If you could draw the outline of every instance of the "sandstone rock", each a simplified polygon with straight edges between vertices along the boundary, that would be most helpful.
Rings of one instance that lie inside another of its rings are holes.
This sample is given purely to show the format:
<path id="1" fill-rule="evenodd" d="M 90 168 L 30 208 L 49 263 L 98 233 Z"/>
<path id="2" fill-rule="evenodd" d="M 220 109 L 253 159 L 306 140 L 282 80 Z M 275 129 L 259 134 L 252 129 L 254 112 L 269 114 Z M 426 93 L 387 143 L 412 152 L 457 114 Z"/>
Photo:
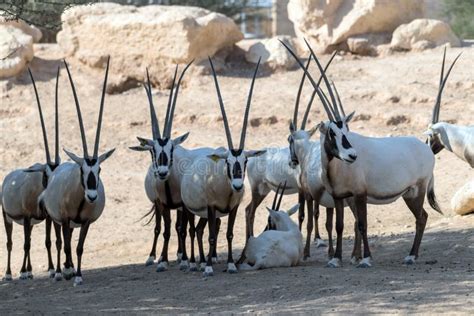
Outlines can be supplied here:
<path id="1" fill-rule="evenodd" d="M 127 76 L 128 80 L 115 80 L 115 82 L 123 82 L 144 81 L 145 73 L 145 67 L 149 67 L 151 79 L 155 85 L 166 87 L 170 85 L 175 64 L 186 64 L 195 58 L 196 64 L 223 49 L 232 45 L 244 37 L 234 22 L 226 16 L 203 9 L 194 7 L 153 5 L 143 7 L 125 6 L 109 3 L 99 3 L 94 5 L 80 6 L 69 9 L 62 15 L 63 27 L 57 36 L 58 43 L 68 56 L 73 57 L 72 62 L 78 61 L 92 68 L 103 68 L 106 56 L 111 55 L 111 77 L 119 73 Z M 115 87 L 118 91 L 121 87 Z"/>
<path id="2" fill-rule="evenodd" d="M 349 51 L 354 54 L 366 56 L 374 55 L 376 52 L 374 47 L 369 43 L 369 39 L 367 38 L 359 38 L 351 37 L 347 39 L 347 43 Z"/>
<path id="3" fill-rule="evenodd" d="M 13 77 L 23 72 L 28 62 L 32 60 L 34 56 L 33 46 L 34 38 L 13 25 L 4 23 L 0 23 L 0 78 L 6 78 Z"/>
<path id="4" fill-rule="evenodd" d="M 291 37 L 287 36 L 280 36 L 268 39 L 265 39 L 254 44 L 250 47 L 245 56 L 246 60 L 252 63 L 257 63 L 259 58 L 261 57 L 261 64 L 266 65 L 272 70 L 281 69 L 290 69 L 295 66 L 296 62 L 294 59 L 286 49 L 280 42 L 279 40 L 281 40 L 292 47 L 293 45 Z"/>
<path id="5" fill-rule="evenodd" d="M 359 35 L 366 35 L 392 32 L 400 25 L 408 22 L 423 15 L 423 1 L 413 0 L 353 0 L 349 1 L 341 0 L 328 0 L 324 1 L 316 0 L 290 0 L 288 7 L 288 12 L 290 20 L 294 23 L 296 36 L 301 39 L 305 38 L 320 52 L 329 52 L 340 45 L 344 45 L 349 37 L 355 37 Z"/>
<path id="6" fill-rule="evenodd" d="M 19 29 L 25 33 L 31 36 L 32 36 L 34 43 L 38 43 L 41 39 L 42 37 L 42 33 L 39 29 L 32 25 L 27 24 L 27 23 L 22 20 L 8 20 L 4 17 L 0 17 L 0 25 L 9 25 Z"/>
<path id="7" fill-rule="evenodd" d="M 411 50 L 422 50 L 439 46 L 444 44 L 448 44 L 452 47 L 457 47 L 461 45 L 461 42 L 453 32 L 448 24 L 442 21 L 431 19 L 417 19 L 409 23 L 401 25 L 394 31 L 391 43 L 391 46 L 396 49 Z"/>
<path id="8" fill-rule="evenodd" d="M 474 212 L 474 181 L 472 181 L 467 183 L 456 192 L 451 201 L 451 206 L 454 212 L 460 215 L 465 215 Z"/>

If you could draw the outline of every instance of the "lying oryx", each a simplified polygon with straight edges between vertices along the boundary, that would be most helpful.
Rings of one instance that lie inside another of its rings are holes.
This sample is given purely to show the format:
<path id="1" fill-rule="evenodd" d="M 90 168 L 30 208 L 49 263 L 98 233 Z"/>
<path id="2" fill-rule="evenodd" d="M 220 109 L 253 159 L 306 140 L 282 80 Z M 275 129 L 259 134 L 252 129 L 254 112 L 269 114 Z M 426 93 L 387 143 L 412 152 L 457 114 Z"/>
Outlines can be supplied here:
<path id="1" fill-rule="evenodd" d="M 82 157 L 66 150 L 63 151 L 74 161 L 61 164 L 52 174 L 47 189 L 40 195 L 40 203 L 46 210 L 55 223 L 61 224 L 64 238 L 64 251 L 66 256 L 65 267 L 62 275 L 69 280 L 74 274 L 72 261 L 71 246 L 72 228 L 80 226 L 80 233 L 77 248 L 77 271 L 75 275 L 74 286 L 79 285 L 83 283 L 81 267 L 84 242 L 90 225 L 100 217 L 105 206 L 105 196 L 104 187 L 100 178 L 101 164 L 112 155 L 115 148 L 99 156 L 99 147 L 106 88 L 110 57 L 107 64 L 103 86 L 93 156 L 89 155 L 84 127 L 79 103 L 75 88 L 67 63 L 64 61 L 73 93 L 79 124 L 83 149 Z"/>
<path id="2" fill-rule="evenodd" d="M 226 114 L 212 60 L 209 58 L 222 116 L 228 145 L 227 149 L 221 148 L 217 149 L 207 156 L 194 160 L 182 180 L 181 194 L 184 206 L 197 216 L 208 219 L 209 235 L 209 253 L 205 269 L 204 276 L 213 276 L 212 256 L 216 246 L 216 218 L 229 215 L 227 231 L 228 250 L 227 271 L 231 273 L 236 273 L 237 269 L 234 263 L 232 252 L 233 228 L 238 207 L 244 195 L 244 182 L 246 165 L 249 158 L 261 155 L 265 151 L 245 151 L 245 142 L 247 126 L 253 88 L 259 65 L 258 63 L 253 76 L 245 112 L 239 147 L 234 148 Z"/>
<path id="3" fill-rule="evenodd" d="M 285 191 L 286 182 L 282 189 L 281 195 L 278 200 L 280 185 L 278 187 L 273 201 L 272 208 L 267 208 L 269 213 L 268 228 L 270 229 L 265 231 L 257 237 L 250 237 L 247 243 L 245 254 L 248 262 L 239 266 L 240 270 L 255 270 L 264 268 L 296 266 L 303 256 L 303 248 L 302 235 L 297 225 L 291 220 L 290 216 L 300 208 L 298 203 L 287 211 L 280 211 L 281 201 Z"/>
<path id="4" fill-rule="evenodd" d="M 461 159 L 467 162 L 470 166 L 474 168 L 474 125 L 468 126 L 460 126 L 443 122 L 439 122 L 439 118 L 442 93 L 447 80 L 454 65 L 460 56 L 461 53 L 455 58 L 444 78 L 444 70 L 446 54 L 446 47 L 444 51 L 438 94 L 433 111 L 432 120 L 427 132 L 424 133 L 428 135 L 428 142 L 435 154 L 439 153 L 444 148 L 452 152 Z"/>
<path id="5" fill-rule="evenodd" d="M 359 264 L 360 267 L 371 267 L 371 255 L 367 235 L 367 203 L 376 204 L 389 204 L 401 196 L 416 218 L 416 232 L 413 246 L 409 255 L 405 259 L 405 263 L 412 264 L 418 256 L 419 248 L 427 220 L 428 215 L 422 206 L 426 195 L 430 206 L 435 210 L 442 213 L 435 197 L 433 172 L 435 161 L 434 156 L 430 148 L 415 137 L 398 137 L 380 138 L 368 137 L 349 131 L 348 124 L 354 113 L 346 116 L 342 107 L 336 99 L 335 94 L 319 62 L 310 45 L 306 43 L 322 74 L 330 97 L 330 102 L 301 62 L 289 47 L 282 43 L 293 56 L 300 66 L 306 73 L 318 95 L 330 120 L 319 124 L 321 144 L 321 175 L 325 188 L 334 197 L 336 208 L 336 219 L 337 245 L 334 258 L 330 261 L 329 266 L 340 267 L 342 258 L 343 202 L 346 197 L 356 210 L 359 230 L 362 236 L 364 247 L 363 258 Z"/>
<path id="6" fill-rule="evenodd" d="M 20 279 L 24 279 L 33 278 L 30 254 L 31 234 L 34 225 L 46 219 L 46 238 L 45 243 L 48 254 L 48 271 L 50 277 L 55 277 L 55 272 L 51 254 L 51 241 L 50 237 L 51 229 L 51 219 L 38 206 L 37 201 L 39 196 L 48 185 L 48 181 L 52 173 L 60 163 L 58 135 L 58 82 L 60 70 L 58 66 L 56 81 L 55 126 L 55 161 L 51 160 L 49 149 L 46 129 L 39 97 L 36 85 L 30 69 L 28 69 L 35 93 L 43 136 L 46 156 L 46 164 L 38 163 L 26 169 L 18 169 L 8 174 L 5 178 L 2 186 L 3 190 L 1 198 L 5 228 L 7 236 L 7 246 L 8 256 L 6 273 L 4 279 L 7 280 L 12 280 L 10 264 L 12 245 L 12 237 L 13 221 L 24 227 L 24 254 L 23 263 L 20 274 Z M 57 239 L 56 244 L 58 255 L 58 268 L 60 272 L 59 259 L 61 248 L 61 238 L 59 225 L 54 224 Z"/>

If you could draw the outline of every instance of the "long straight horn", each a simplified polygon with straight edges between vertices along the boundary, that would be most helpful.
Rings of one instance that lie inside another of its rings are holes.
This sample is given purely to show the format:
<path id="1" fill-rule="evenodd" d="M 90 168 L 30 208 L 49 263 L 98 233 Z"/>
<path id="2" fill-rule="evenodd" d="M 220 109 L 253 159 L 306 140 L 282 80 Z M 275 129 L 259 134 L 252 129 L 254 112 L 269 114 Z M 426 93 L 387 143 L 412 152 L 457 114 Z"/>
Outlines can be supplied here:
<path id="1" fill-rule="evenodd" d="M 28 71 L 33 84 L 35 95 L 36 97 L 39 114 L 43 135 L 44 144 L 45 148 L 46 158 L 48 164 L 51 164 L 50 154 L 49 149 L 47 135 L 43 117 L 42 110 L 39 97 L 37 90 L 36 84 L 31 71 L 29 67 L 28 66 Z"/>
<path id="2" fill-rule="evenodd" d="M 333 86 L 334 91 L 337 101 L 337 105 L 339 108 L 340 112 L 344 118 L 346 116 L 345 111 L 343 107 L 341 99 L 335 84 L 334 82 L 331 82 L 332 88 Z"/>
<path id="3" fill-rule="evenodd" d="M 104 80 L 102 93 L 100 106 L 98 122 L 97 126 L 96 137 L 95 141 L 93 158 L 98 158 L 98 152 L 100 139 L 100 135 L 102 123 L 104 105 L 105 101 L 106 86 L 107 84 L 108 74 L 109 68 L 110 56 L 108 56 L 106 68 L 106 71 Z M 150 93 L 151 95 L 151 90 Z"/>
<path id="4" fill-rule="evenodd" d="M 178 95 L 181 82 L 187 70 L 191 65 L 194 61 L 193 59 L 190 63 L 188 63 L 182 72 L 178 81 L 175 91 L 172 104 L 170 111 L 168 120 L 167 125 L 167 131 L 165 136 L 170 138 L 171 136 L 174 113 L 176 105 Z"/>
<path id="5" fill-rule="evenodd" d="M 172 103 L 173 97 L 173 93 L 176 81 L 178 69 L 178 65 L 176 65 L 174 74 L 171 88 L 166 111 L 166 115 L 164 125 L 163 131 L 164 137 L 167 137 L 168 124 L 169 120 Z"/>
<path id="6" fill-rule="evenodd" d="M 314 80 L 310 74 L 308 70 L 306 70 L 304 66 L 295 53 L 291 50 L 287 44 L 280 40 L 280 42 L 288 51 L 296 61 L 298 64 L 304 71 L 308 77 L 308 78 L 316 91 L 319 90 L 319 86 Z M 334 120 L 333 117 L 332 110 L 330 106 L 324 102 L 322 102 L 327 115 L 329 119 L 330 120 Z"/>
<path id="7" fill-rule="evenodd" d="M 223 120 L 225 131 L 229 149 L 234 149 L 232 141 L 232 137 L 229 126 L 226 114 L 224 105 L 220 91 L 218 82 L 214 67 L 212 61 L 210 57 L 208 57 L 210 63 L 213 76 L 216 89 L 219 103 Z"/>
<path id="8" fill-rule="evenodd" d="M 299 106 L 302 89 L 304 85 L 304 83 L 306 76 L 306 72 L 305 72 L 304 72 L 299 86 L 296 100 L 295 105 L 293 119 L 293 124 L 295 128 L 296 130 L 297 128 L 297 121 Z M 312 56 L 310 54 L 305 68 L 307 72 L 309 68 Z"/>
<path id="9" fill-rule="evenodd" d="M 247 101 L 247 104 L 244 116 L 243 127 L 242 127 L 240 143 L 239 149 L 243 150 L 245 145 L 246 133 L 248 124 L 248 120 L 252 97 L 254 85 L 261 59 L 261 57 L 260 57 L 257 63 L 257 64 L 252 80 Z"/>
<path id="10" fill-rule="evenodd" d="M 304 130 L 306 126 L 306 125 L 309 115 L 312 105 L 314 98 L 316 94 L 316 91 L 313 91 L 309 102 L 304 115 L 301 127 L 301 130 Z M 332 55 L 328 62 L 326 64 L 324 70 L 324 72 L 326 72 L 337 53 L 337 51 L 335 51 Z M 321 74 L 317 83 L 318 86 L 318 88 L 323 78 Z"/>
<path id="11" fill-rule="evenodd" d="M 283 196 L 286 189 L 287 183 L 285 180 L 281 193 L 280 192 L 280 196 L 277 206 L 277 210 L 280 210 L 280 208 Z"/>
<path id="12" fill-rule="evenodd" d="M 441 73 L 439 89 L 432 117 L 432 124 L 438 123 L 439 119 L 440 107 L 441 103 L 442 93 L 448 78 L 455 64 L 459 58 L 461 56 L 462 52 L 458 54 L 448 70 L 445 77 L 443 78 L 444 73 L 444 69 L 446 52 L 446 48 L 445 47 L 443 58 L 442 69 Z"/>
<path id="13" fill-rule="evenodd" d="M 273 201 L 272 206 L 272 210 L 277 210 L 276 208 L 278 196 L 279 196 L 279 192 L 281 187 L 281 183 L 279 183 L 279 184 L 276 191 Z"/>
<path id="14" fill-rule="evenodd" d="M 64 62 L 68 75 L 71 86 L 73 93 L 76 108 L 79 124 L 83 148 L 83 153 L 86 159 L 90 156 L 88 154 L 87 143 L 84 128 L 80 107 L 77 95 L 73 81 L 68 66 L 67 62 L 64 60 Z"/>
<path id="15" fill-rule="evenodd" d="M 161 138 L 159 124 L 155 110 L 153 102 L 152 89 L 149 75 L 148 68 L 146 68 L 147 80 L 147 86 L 143 85 L 146 91 L 149 103 L 150 112 L 152 129 L 152 135 L 154 140 Z"/>
<path id="16" fill-rule="evenodd" d="M 60 66 L 58 66 L 56 79 L 55 94 L 55 164 L 56 166 L 60 164 L 59 145 L 59 111 L 58 106 L 59 108 L 58 101 L 58 88 L 60 72 Z"/>

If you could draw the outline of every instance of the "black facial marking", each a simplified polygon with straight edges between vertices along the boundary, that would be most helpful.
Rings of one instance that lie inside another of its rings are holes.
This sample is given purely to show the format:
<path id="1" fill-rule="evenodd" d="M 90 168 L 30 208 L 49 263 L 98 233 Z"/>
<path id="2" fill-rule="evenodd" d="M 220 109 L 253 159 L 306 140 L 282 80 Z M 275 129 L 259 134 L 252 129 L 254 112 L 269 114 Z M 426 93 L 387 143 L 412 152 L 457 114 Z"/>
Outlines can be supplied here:
<path id="1" fill-rule="evenodd" d="M 168 144 L 169 138 L 165 138 L 163 139 L 159 138 L 158 141 L 159 145 L 162 147 L 166 146 L 167 142 Z"/>
<path id="2" fill-rule="evenodd" d="M 168 164 L 168 158 L 165 152 L 163 151 L 161 151 L 161 152 L 158 159 L 159 166 L 167 166 Z"/>
<path id="3" fill-rule="evenodd" d="M 94 172 L 90 172 L 87 178 L 87 189 L 92 190 L 96 190 L 97 188 L 97 184 L 96 179 L 93 173 Z"/>
<path id="4" fill-rule="evenodd" d="M 237 161 L 236 163 L 235 161 L 232 172 L 233 176 L 235 179 L 239 179 L 243 178 L 243 174 L 241 166 L 239 162 Z"/>
<path id="5" fill-rule="evenodd" d="M 335 122 L 335 123 L 339 129 L 342 129 L 343 127 L 343 122 L 342 121 L 339 121 Z"/>
<path id="6" fill-rule="evenodd" d="M 294 141 L 293 137 L 289 136 L 288 140 L 289 144 L 290 154 L 290 158 L 293 163 L 297 165 L 299 164 L 298 157 L 297 159 L 296 153 L 294 147 Z"/>
<path id="7" fill-rule="evenodd" d="M 330 162 L 334 157 L 335 157 L 339 159 L 339 154 L 338 150 L 334 130 L 333 132 L 331 128 L 329 128 L 326 134 L 325 140 L 324 143 L 324 148 Z"/>
<path id="8" fill-rule="evenodd" d="M 342 138 L 342 146 L 346 149 L 352 148 L 351 144 L 350 144 L 345 135 L 343 135 Z"/>
<path id="9" fill-rule="evenodd" d="M 97 163 L 97 159 L 95 158 L 86 158 L 85 161 L 87 165 L 91 167 L 95 165 Z"/>
<path id="10" fill-rule="evenodd" d="M 230 149 L 231 153 L 234 157 L 238 157 L 243 151 L 243 149 L 231 149 L 231 151 Z"/>

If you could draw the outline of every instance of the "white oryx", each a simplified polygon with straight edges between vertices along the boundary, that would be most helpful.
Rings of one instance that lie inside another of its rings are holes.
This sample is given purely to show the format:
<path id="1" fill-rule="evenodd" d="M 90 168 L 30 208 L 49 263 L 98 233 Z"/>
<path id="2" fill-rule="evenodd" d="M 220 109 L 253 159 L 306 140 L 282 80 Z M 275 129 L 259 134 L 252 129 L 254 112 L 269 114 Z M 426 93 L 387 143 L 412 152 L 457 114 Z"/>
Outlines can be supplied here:
<path id="1" fill-rule="evenodd" d="M 454 65 L 462 53 L 457 56 L 449 68 L 445 78 L 444 75 L 444 70 L 446 54 L 446 48 L 444 52 L 441 73 L 439 88 L 435 105 L 433 110 L 432 121 L 425 133 L 428 135 L 428 142 L 435 154 L 439 153 L 444 148 L 452 152 L 461 159 L 467 162 L 474 169 L 474 125 L 468 126 L 460 126 L 443 122 L 439 122 L 439 118 L 441 102 L 441 98 L 444 87 L 451 71 Z"/>
<path id="2" fill-rule="evenodd" d="M 24 254 L 23 263 L 20 274 L 20 279 L 24 279 L 33 278 L 30 254 L 31 234 L 34 225 L 46 219 L 46 238 L 45 243 L 48 255 L 48 271 L 50 277 L 55 277 L 55 272 L 51 254 L 51 220 L 43 210 L 39 208 L 37 201 L 39 196 L 48 185 L 48 181 L 52 173 L 60 163 L 59 148 L 58 113 L 58 83 L 60 68 L 58 67 L 56 80 L 55 125 L 55 158 L 52 162 L 49 149 L 46 129 L 39 97 L 36 85 L 31 70 L 27 68 L 33 85 L 37 103 L 42 131 L 46 158 L 46 164 L 37 163 L 28 168 L 14 170 L 5 177 L 2 187 L 3 191 L 0 197 L 3 211 L 3 216 L 7 238 L 7 248 L 8 254 L 6 274 L 4 280 L 12 280 L 11 270 L 10 266 L 12 246 L 12 237 L 13 221 L 24 227 Z M 56 244 L 58 255 L 58 269 L 60 269 L 59 262 L 61 247 L 60 225 L 54 224 L 57 239 Z"/>
<path id="3" fill-rule="evenodd" d="M 227 269 L 228 273 L 236 273 L 237 269 L 234 263 L 232 252 L 233 228 L 238 207 L 244 195 L 244 181 L 247 162 L 249 158 L 261 155 L 265 151 L 244 151 L 247 126 L 253 88 L 259 65 L 258 63 L 254 73 L 248 97 L 241 134 L 240 144 L 237 148 L 233 146 L 232 138 L 214 67 L 210 58 L 209 59 L 215 84 L 228 144 L 227 150 L 221 147 L 205 157 L 194 161 L 184 176 L 182 182 L 182 188 L 181 192 L 183 203 L 188 210 L 202 218 L 207 218 L 209 230 L 209 253 L 204 271 L 204 276 L 213 276 L 212 258 L 216 245 L 216 218 L 229 215 L 227 231 L 228 252 Z"/>
<path id="4" fill-rule="evenodd" d="M 348 198 L 348 202 L 356 210 L 358 227 L 362 237 L 364 248 L 363 258 L 359 263 L 358 267 L 368 267 L 372 265 L 367 235 L 367 204 L 388 204 L 402 197 L 416 219 L 416 233 L 412 249 L 404 261 L 407 265 L 415 262 L 426 224 L 428 215 L 422 206 L 426 195 L 430 206 L 435 210 L 441 213 L 435 197 L 433 172 L 435 161 L 433 153 L 428 146 L 415 137 L 398 137 L 380 138 L 368 137 L 349 131 L 348 124 L 354 113 L 346 116 L 342 107 L 336 99 L 334 91 L 310 45 L 306 43 L 322 74 L 330 97 L 331 102 L 318 86 L 302 63 L 288 46 L 282 43 L 288 50 L 308 76 L 322 103 L 330 121 L 323 122 L 319 125 L 321 145 L 321 175 L 325 188 L 334 197 L 336 208 L 336 221 L 337 245 L 334 258 L 329 262 L 329 266 L 340 267 L 342 258 L 343 208 L 344 199 Z"/>
<path id="5" fill-rule="evenodd" d="M 257 237 L 250 237 L 248 241 L 245 253 L 248 262 L 238 266 L 242 270 L 254 270 L 266 268 L 281 267 L 288 267 L 297 265 L 303 256 L 303 248 L 302 235 L 297 225 L 291 220 L 290 216 L 300 208 L 298 203 L 287 211 L 280 211 L 281 200 L 285 192 L 286 182 L 282 189 L 281 195 L 278 200 L 279 191 L 281 184 L 278 187 L 273 201 L 272 208 L 267 208 L 269 213 L 268 224 L 269 229 L 265 231 Z"/>
<path id="6" fill-rule="evenodd" d="M 183 175 L 194 160 L 212 153 L 214 149 L 208 148 L 202 148 L 190 150 L 184 148 L 180 145 L 188 138 L 188 133 L 171 140 L 173 118 L 181 81 L 191 62 L 184 69 L 179 78 L 173 97 L 177 68 L 176 69 L 170 94 L 162 136 L 153 103 L 151 86 L 147 70 L 148 85 L 144 86 L 148 97 L 152 127 L 152 139 L 138 138 L 141 145 L 129 148 L 136 151 L 147 151 L 151 153 L 152 160 L 145 179 L 145 188 L 147 196 L 154 205 L 156 225 L 153 245 L 146 265 L 153 264 L 156 254 L 157 239 L 161 229 L 161 216 L 163 216 L 165 223 L 163 250 L 157 266 L 157 272 L 168 270 L 168 248 L 171 222 L 170 209 L 178 209 L 177 220 L 179 247 L 178 253 L 182 253 L 180 267 L 183 270 L 197 271 L 194 250 L 195 227 L 194 222 L 195 216 L 183 208 L 181 196 L 181 183 Z M 189 219 L 190 225 L 191 249 L 190 263 L 188 260 L 185 243 L 186 235 L 186 227 Z"/>
<path id="7" fill-rule="evenodd" d="M 79 285 L 83 283 L 81 268 L 83 247 L 90 224 L 96 221 L 102 213 L 105 206 L 105 194 L 104 187 L 100 178 L 101 164 L 112 155 L 115 148 L 99 156 L 99 147 L 106 88 L 110 58 L 108 58 L 102 92 L 93 155 L 89 155 L 80 106 L 73 81 L 66 60 L 64 63 L 67 71 L 73 94 L 79 123 L 83 149 L 83 155 L 79 156 L 64 149 L 65 153 L 74 161 L 61 164 L 53 173 L 46 189 L 40 196 L 40 202 L 54 222 L 61 224 L 64 238 L 64 251 L 66 256 L 65 267 L 62 275 L 69 280 L 74 274 L 71 250 L 72 228 L 80 227 L 79 239 L 76 251 L 77 255 L 77 271 L 75 275 L 74 286 Z"/>

